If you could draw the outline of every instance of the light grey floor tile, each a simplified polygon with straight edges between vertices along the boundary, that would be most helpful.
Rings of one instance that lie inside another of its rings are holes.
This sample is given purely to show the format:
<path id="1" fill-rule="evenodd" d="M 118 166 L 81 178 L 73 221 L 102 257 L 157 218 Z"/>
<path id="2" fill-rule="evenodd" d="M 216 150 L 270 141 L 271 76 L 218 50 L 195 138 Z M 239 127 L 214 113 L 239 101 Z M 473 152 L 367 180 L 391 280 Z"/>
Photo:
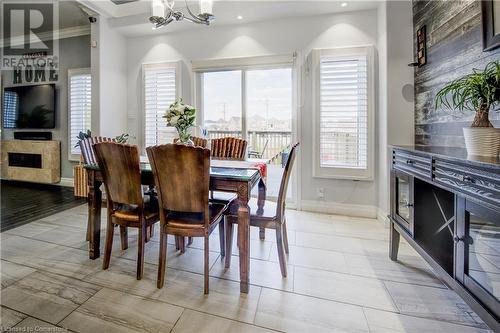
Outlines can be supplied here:
<path id="1" fill-rule="evenodd" d="M 261 326 L 281 331 L 292 332 L 368 332 L 368 327 L 363 313 L 362 308 L 350 305 L 280 291 L 264 288 L 261 295 L 254 324 Z"/>
<path id="2" fill-rule="evenodd" d="M 40 233 L 47 232 L 56 228 L 57 228 L 57 225 L 50 224 L 42 221 L 35 221 L 30 223 L 5 231 L 6 234 L 21 236 L 26 237 L 32 237 Z"/>
<path id="3" fill-rule="evenodd" d="M 34 317 L 42 319 L 53 324 L 56 324 L 99 290 L 96 286 L 70 278 L 48 273 L 35 272 L 1 291 L 1 301 L 3 305 Z"/>
<path id="4" fill-rule="evenodd" d="M 88 243 L 86 240 L 86 230 L 81 228 L 77 228 L 70 226 L 57 226 L 47 231 L 35 234 L 31 238 L 38 240 L 56 244 L 70 247 L 79 248 L 83 247 L 88 248 Z"/>
<path id="5" fill-rule="evenodd" d="M 478 321 L 474 313 L 466 303 L 458 297 L 458 295 L 452 290 L 422 286 L 392 282 L 384 282 L 397 307 L 401 313 L 410 315 L 463 324 L 471 325 L 479 327 L 485 327 L 483 322 Z"/>
<path id="6" fill-rule="evenodd" d="M 157 266 L 149 264 L 145 264 L 144 277 L 140 282 L 135 279 L 135 263 L 124 259 L 112 261 L 108 270 L 86 277 L 86 280 L 104 286 L 153 299 L 160 300 L 172 304 L 236 320 L 252 323 L 254 318 L 261 287 L 251 285 L 249 294 L 240 294 L 239 282 L 210 278 L 210 295 L 204 295 L 203 285 L 203 275 L 172 269 L 167 269 L 164 288 L 160 289 L 156 288 Z"/>
<path id="7" fill-rule="evenodd" d="M 442 282 L 438 279 L 430 267 L 421 258 L 412 256 L 406 256 L 400 255 L 397 262 L 392 261 L 388 256 L 380 256 L 382 257 L 345 254 L 346 263 L 351 274 L 391 281 L 418 284 L 446 288 Z"/>
<path id="8" fill-rule="evenodd" d="M 14 330 L 16 330 L 19 332 L 67 332 L 68 330 L 64 328 L 54 325 L 32 317 L 28 317 L 16 325 Z"/>
<path id="9" fill-rule="evenodd" d="M 250 284 L 255 285 L 289 291 L 293 291 L 294 271 L 293 266 L 288 265 L 287 278 L 282 277 L 279 263 L 260 260 L 250 259 Z M 210 272 L 210 276 L 219 277 L 237 282 L 240 280 L 239 271 L 239 256 L 232 256 L 231 266 L 228 270 L 224 266 L 224 261 L 217 261 L 212 268 Z"/>
<path id="10" fill-rule="evenodd" d="M 31 239 L 15 236 L 13 236 L 2 243 L 2 258 L 12 262 L 57 274 L 79 278 L 101 269 L 101 260 L 89 260 L 87 251 L 67 247 Z"/>
<path id="11" fill-rule="evenodd" d="M 35 269 L 28 267 L 9 262 L 1 259 L 0 266 L 0 276 L 2 289 L 14 283 L 20 279 L 36 271 Z"/>
<path id="12" fill-rule="evenodd" d="M 289 245 L 289 254 L 287 257 L 288 264 L 317 269 L 339 272 L 343 272 L 347 273 L 348 269 L 344 254 L 339 252 L 295 246 L 296 245 Z M 270 261 L 278 262 L 278 255 L 277 251 L 271 251 Z"/>
<path id="13" fill-rule="evenodd" d="M 195 332 L 200 333 L 231 333 L 235 332 L 242 333 L 256 333 L 273 332 L 263 328 L 248 324 L 246 324 L 231 320 L 190 310 L 185 310 L 181 317 L 172 331 L 172 333 L 191 333 Z"/>
<path id="14" fill-rule="evenodd" d="M 0 330 L 1 332 L 6 331 L 20 322 L 28 316 L 24 314 L 10 309 L 2 306 L 0 309 Z"/>
<path id="15" fill-rule="evenodd" d="M 394 304 L 382 281 L 375 279 L 368 278 L 339 273 L 295 267 L 294 292 L 333 300 L 353 304 L 392 311 L 396 311 Z"/>
<path id="16" fill-rule="evenodd" d="M 465 326 L 442 321 L 415 317 L 388 312 L 370 309 L 364 309 L 365 313 L 371 333 L 401 332 L 402 333 L 445 333 L 449 332 L 458 333 L 488 333 L 489 331 L 485 329 L 481 329 L 469 326 Z"/>
<path id="17" fill-rule="evenodd" d="M 169 332 L 182 314 L 183 308 L 161 302 L 127 294 L 121 292 L 108 289 L 102 289 L 61 322 L 60 325 L 74 331 L 83 333 L 104 332 Z"/>

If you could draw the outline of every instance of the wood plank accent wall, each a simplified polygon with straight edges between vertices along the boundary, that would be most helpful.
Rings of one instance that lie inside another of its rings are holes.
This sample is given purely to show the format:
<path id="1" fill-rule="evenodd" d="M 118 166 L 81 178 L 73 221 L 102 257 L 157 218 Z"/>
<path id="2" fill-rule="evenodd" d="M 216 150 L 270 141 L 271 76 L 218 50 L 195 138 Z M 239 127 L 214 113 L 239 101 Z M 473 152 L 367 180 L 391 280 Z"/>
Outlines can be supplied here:
<path id="1" fill-rule="evenodd" d="M 481 16 L 480 1 L 466 0 L 447 1 L 443 0 L 413 0 L 413 13 L 414 35 L 422 25 L 426 25 L 427 33 L 427 40 L 428 62 L 423 67 L 415 69 L 415 143 L 427 145 L 458 147 L 465 147 L 461 128 L 469 126 L 473 118 L 473 113 L 468 112 L 464 113 L 453 112 L 443 109 L 435 110 L 434 96 L 445 83 L 470 72 L 473 68 L 482 69 L 489 61 L 500 59 L 500 48 L 487 52 L 482 52 Z M 495 127 L 500 127 L 500 112 L 491 112 L 490 117 Z"/>

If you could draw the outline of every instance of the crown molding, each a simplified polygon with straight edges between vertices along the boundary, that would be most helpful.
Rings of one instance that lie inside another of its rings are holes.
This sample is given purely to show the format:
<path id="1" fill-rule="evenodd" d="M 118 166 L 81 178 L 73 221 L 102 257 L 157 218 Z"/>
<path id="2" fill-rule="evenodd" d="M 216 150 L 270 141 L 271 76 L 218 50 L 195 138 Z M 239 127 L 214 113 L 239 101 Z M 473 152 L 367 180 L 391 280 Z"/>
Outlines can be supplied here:
<path id="1" fill-rule="evenodd" d="M 52 40 L 56 40 L 87 35 L 90 35 L 91 29 L 90 25 L 85 25 L 83 26 L 79 26 L 66 28 L 55 31 L 48 32 L 42 33 L 36 37 L 43 41 Z M 23 45 L 25 40 L 25 35 L 21 36 L 17 36 L 11 39 L 11 45 Z M 4 47 L 6 41 L 2 38 L 0 41 L 0 47 Z M 37 42 L 36 38 L 30 38 L 30 42 Z"/>

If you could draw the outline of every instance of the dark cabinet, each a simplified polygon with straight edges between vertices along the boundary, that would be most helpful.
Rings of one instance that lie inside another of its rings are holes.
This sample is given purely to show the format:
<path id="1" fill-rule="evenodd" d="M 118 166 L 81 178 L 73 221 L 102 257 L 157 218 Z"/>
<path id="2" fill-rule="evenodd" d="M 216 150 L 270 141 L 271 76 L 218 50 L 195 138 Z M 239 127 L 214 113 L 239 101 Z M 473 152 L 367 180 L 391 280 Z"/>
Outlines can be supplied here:
<path id="1" fill-rule="evenodd" d="M 414 229 L 414 182 L 414 178 L 402 172 L 395 170 L 391 171 L 391 214 L 393 219 L 397 222 L 411 235 L 413 235 Z"/>
<path id="2" fill-rule="evenodd" d="M 498 317 L 500 317 L 500 213 L 461 197 L 457 198 L 457 224 L 455 237 L 454 237 L 456 253 L 455 264 L 455 277 Z"/>

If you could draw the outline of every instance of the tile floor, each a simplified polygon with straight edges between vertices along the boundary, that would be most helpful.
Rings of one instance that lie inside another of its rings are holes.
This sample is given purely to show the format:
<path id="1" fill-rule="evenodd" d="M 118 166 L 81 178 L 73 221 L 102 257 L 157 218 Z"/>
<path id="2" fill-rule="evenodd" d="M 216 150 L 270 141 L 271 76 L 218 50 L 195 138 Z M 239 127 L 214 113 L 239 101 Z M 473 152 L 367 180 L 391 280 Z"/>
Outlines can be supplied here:
<path id="1" fill-rule="evenodd" d="M 219 255 L 218 235 L 214 234 L 211 239 L 210 295 L 203 295 L 203 259 L 202 242 L 198 240 L 182 255 L 175 251 L 172 238 L 168 250 L 168 267 L 165 287 L 159 291 L 156 287 L 158 248 L 158 234 L 146 247 L 146 263 L 144 280 L 135 280 L 137 236 L 133 230 L 129 234 L 129 249 L 121 252 L 116 234 L 110 269 L 101 270 L 102 260 L 89 261 L 85 243 L 86 206 L 80 206 L 1 233 L 1 330 L 35 328 L 39 330 L 87 332 L 335 332 L 488 332 L 488 328 L 460 298 L 437 279 L 427 264 L 405 242 L 401 245 L 399 263 L 388 260 L 388 229 L 375 220 L 292 211 L 287 211 L 290 247 L 288 278 L 281 278 L 272 231 L 267 231 L 265 242 L 258 239 L 258 230 L 252 230 L 251 251 L 251 288 L 248 294 L 240 294 L 237 250 L 234 243 L 232 267 L 225 271 Z"/>

